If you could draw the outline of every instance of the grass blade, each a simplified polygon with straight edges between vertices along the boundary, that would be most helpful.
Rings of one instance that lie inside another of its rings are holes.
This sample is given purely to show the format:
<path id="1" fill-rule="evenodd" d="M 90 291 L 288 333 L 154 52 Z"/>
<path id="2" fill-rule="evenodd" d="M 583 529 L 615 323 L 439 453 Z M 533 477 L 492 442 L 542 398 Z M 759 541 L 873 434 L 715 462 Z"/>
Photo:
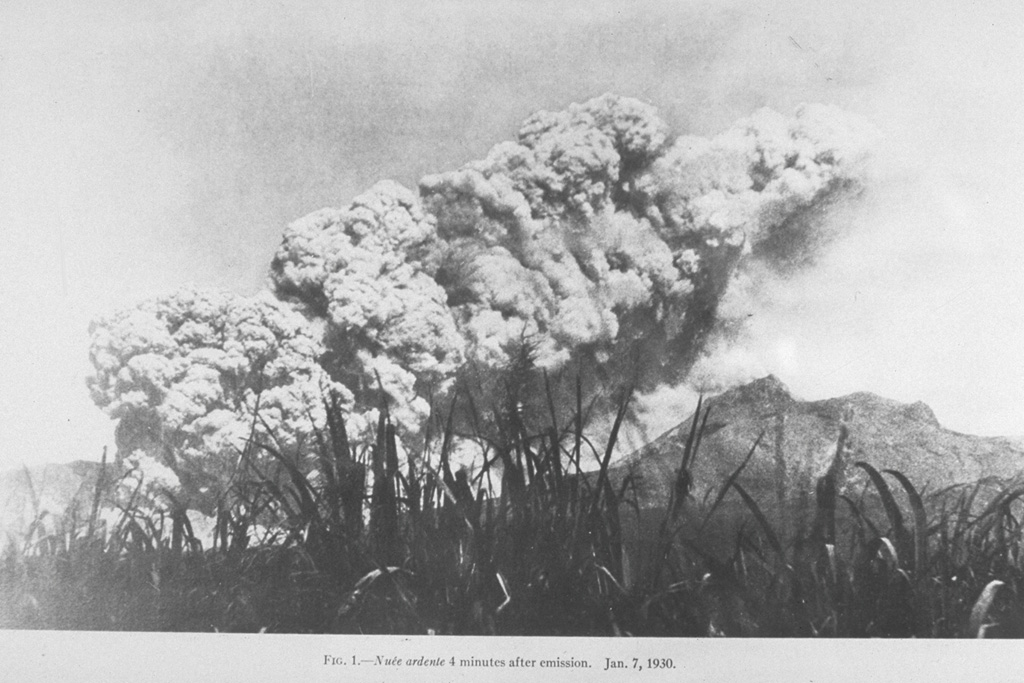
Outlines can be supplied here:
<path id="1" fill-rule="evenodd" d="M 894 469 L 882 470 L 897 479 L 907 494 L 910 502 L 914 518 L 914 529 L 913 533 L 914 547 L 914 571 L 918 573 L 924 572 L 926 567 L 927 545 L 927 517 L 923 501 L 918 491 L 904 474 Z"/>
<path id="2" fill-rule="evenodd" d="M 854 464 L 867 472 L 879 495 L 894 533 L 900 553 L 905 557 L 909 554 L 906 551 L 909 544 L 909 534 L 905 527 L 902 514 L 888 485 L 880 473 L 871 465 L 863 461 L 858 461 Z"/>
<path id="3" fill-rule="evenodd" d="M 91 542 L 95 532 L 99 509 L 101 496 L 105 482 L 107 459 L 107 448 L 105 445 L 102 452 L 101 461 L 96 483 L 89 521 L 88 528 L 88 538 Z"/>
<path id="4" fill-rule="evenodd" d="M 984 638 L 986 627 L 987 629 L 986 621 L 999 590 L 1005 583 L 996 579 L 988 583 L 975 603 L 971 612 L 968 629 L 968 636 L 975 638 Z"/>
<path id="5" fill-rule="evenodd" d="M 700 420 L 703 401 L 703 395 L 698 397 L 698 403 L 692 419 L 691 426 L 684 449 L 680 466 L 680 471 L 687 470 L 693 455 L 693 449 L 698 430 L 698 425 Z"/>
<path id="6" fill-rule="evenodd" d="M 721 488 L 715 500 L 704 517 L 698 531 L 698 535 L 705 529 L 706 525 L 723 500 L 729 489 L 736 481 L 738 477 L 746 467 L 762 440 L 765 432 L 763 430 L 757 438 L 746 456 L 742 462 L 727 479 Z"/>
<path id="7" fill-rule="evenodd" d="M 836 537 L 836 512 L 838 489 L 838 482 L 843 466 L 843 453 L 848 435 L 847 426 L 841 425 L 836 451 L 832 461 L 827 471 L 818 481 L 816 487 L 816 511 L 812 529 L 812 538 L 826 545 L 834 544 Z"/>
<path id="8" fill-rule="evenodd" d="M 785 562 L 785 554 L 781 543 L 775 531 L 768 522 L 760 508 L 754 500 L 739 483 L 734 481 L 731 486 L 737 491 L 748 507 L 763 530 L 770 545 L 780 558 Z"/>
<path id="9" fill-rule="evenodd" d="M 608 483 L 608 469 L 612 453 L 617 440 L 618 434 L 633 393 L 633 387 L 630 386 L 620 404 L 617 413 L 601 464 L 593 501 L 590 512 L 592 516 L 598 509 L 603 492 Z"/>

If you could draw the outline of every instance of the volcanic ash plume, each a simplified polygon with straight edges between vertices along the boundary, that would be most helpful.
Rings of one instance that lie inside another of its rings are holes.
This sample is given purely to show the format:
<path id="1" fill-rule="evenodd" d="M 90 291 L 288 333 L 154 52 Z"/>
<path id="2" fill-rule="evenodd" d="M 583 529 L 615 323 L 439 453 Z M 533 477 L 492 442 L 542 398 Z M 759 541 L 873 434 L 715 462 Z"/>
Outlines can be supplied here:
<path id="1" fill-rule="evenodd" d="M 120 457 L 142 452 L 153 455 L 176 471 L 192 506 L 211 508 L 254 425 L 254 415 L 259 408 L 261 430 L 270 429 L 280 447 L 293 447 L 312 435 L 313 422 L 324 423 L 323 393 L 334 391 L 344 406 L 352 407 L 352 393 L 340 383 L 333 382 L 317 361 L 324 351 L 322 336 L 294 308 L 265 292 L 252 298 L 186 287 L 171 295 L 158 298 L 92 323 L 91 358 L 96 372 L 87 381 L 94 402 L 119 421 L 116 437 Z"/>
<path id="2" fill-rule="evenodd" d="M 539 112 L 525 121 L 516 137 L 460 169 L 423 178 L 417 194 L 393 182 L 380 182 L 343 209 L 322 209 L 288 226 L 271 266 L 271 292 L 255 300 L 187 293 L 151 302 L 98 323 L 93 330 L 93 398 L 123 423 L 191 453 L 201 445 L 216 450 L 220 422 L 240 436 L 258 397 L 294 433 L 301 419 L 317 419 L 315 391 L 333 387 L 351 413 L 371 425 L 383 389 L 391 416 L 405 434 L 416 434 L 429 411 L 428 397 L 439 397 L 462 375 L 506 369 L 517 364 L 554 372 L 575 362 L 607 380 L 649 390 L 684 379 L 712 335 L 724 322 L 720 305 L 733 283 L 752 272 L 784 274 L 808 263 L 821 242 L 830 206 L 858 192 L 871 129 L 854 117 L 830 106 L 804 106 L 791 119 L 763 109 L 715 138 L 673 137 L 651 106 L 632 99 L 606 95 L 558 112 Z"/>
<path id="3" fill-rule="evenodd" d="M 537 365 L 553 369 L 576 355 L 611 369 L 613 375 L 627 372 L 644 388 L 683 378 L 718 320 L 717 307 L 737 271 L 754 259 L 785 269 L 802 262 L 817 243 L 825 207 L 857 190 L 870 129 L 835 107 L 803 106 L 791 120 L 765 109 L 714 139 L 684 136 L 669 144 L 667 128 L 652 108 L 637 101 L 607 95 L 561 112 L 540 112 L 525 122 L 516 141 L 499 144 L 482 161 L 420 181 L 424 204 L 435 217 L 443 251 L 435 279 L 446 289 L 449 304 L 468 343 L 468 357 L 485 364 L 500 366 L 524 339 L 532 345 Z"/>
<path id="4" fill-rule="evenodd" d="M 379 401 L 376 393 L 381 386 L 391 398 L 393 417 L 408 428 L 421 423 L 430 408 L 423 396 L 429 390 L 442 391 L 464 361 L 465 344 L 447 302 L 447 294 L 435 279 L 440 249 L 433 218 L 423 211 L 415 194 L 395 183 L 382 181 L 343 210 L 324 209 L 289 225 L 270 270 L 277 295 L 302 302 L 311 316 L 326 323 L 324 367 L 355 394 L 358 403 L 375 407 Z"/>

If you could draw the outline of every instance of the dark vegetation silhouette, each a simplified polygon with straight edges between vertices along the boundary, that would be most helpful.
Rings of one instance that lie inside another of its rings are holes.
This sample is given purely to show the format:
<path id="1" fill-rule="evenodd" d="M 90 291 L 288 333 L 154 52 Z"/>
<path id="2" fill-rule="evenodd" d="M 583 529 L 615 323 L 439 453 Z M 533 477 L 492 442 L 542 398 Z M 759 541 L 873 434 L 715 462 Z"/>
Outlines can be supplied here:
<path id="1" fill-rule="evenodd" d="M 485 410 L 469 394 L 458 394 L 430 423 L 435 435 L 424 450 L 400 457 L 394 426 L 383 409 L 373 443 L 351 443 L 336 399 L 324 399 L 331 419 L 303 453 L 283 451 L 256 432 L 239 457 L 248 471 L 220 501 L 212 540 L 204 546 L 184 514 L 148 511 L 130 501 L 122 505 L 117 523 L 104 524 L 96 512 L 118 472 L 105 464 L 90 516 L 55 518 L 43 510 L 18 544 L 9 543 L 0 562 L 0 626 L 8 628 L 326 633 L 665 636 L 1002 637 L 1022 635 L 1021 550 L 1024 486 L 989 480 L 922 495 L 903 474 L 857 462 L 870 482 L 858 497 L 838 493 L 836 465 L 817 481 L 812 517 L 782 525 L 743 473 L 756 445 L 713 495 L 694 499 L 690 477 L 709 423 L 709 408 L 697 406 L 667 504 L 657 511 L 641 510 L 629 480 L 609 476 L 612 453 L 631 398 L 629 388 L 618 393 L 615 424 L 604 444 L 589 439 L 582 388 L 565 416 L 559 416 L 551 381 L 544 382 L 550 410 L 545 420 L 526 419 L 514 405 Z M 460 402 L 494 426 L 487 434 L 456 434 L 452 417 Z M 474 477 L 451 466 L 454 443 L 469 440 L 478 447 L 481 466 Z M 642 515 L 649 530 L 641 539 L 630 534 Z M 838 434 L 834 464 L 842 460 L 846 431 Z M 308 454 L 317 463 L 313 471 L 298 466 Z"/>

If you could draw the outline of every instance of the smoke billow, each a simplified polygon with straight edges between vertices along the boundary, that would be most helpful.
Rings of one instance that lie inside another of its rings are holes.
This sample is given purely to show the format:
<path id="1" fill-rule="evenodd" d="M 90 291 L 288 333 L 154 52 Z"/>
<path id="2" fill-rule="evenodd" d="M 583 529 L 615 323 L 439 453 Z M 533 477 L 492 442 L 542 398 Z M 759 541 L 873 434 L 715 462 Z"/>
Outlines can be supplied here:
<path id="1" fill-rule="evenodd" d="M 447 293 L 436 280 L 440 244 L 432 217 L 423 211 L 415 194 L 394 182 L 380 182 L 343 211 L 325 209 L 290 224 L 270 268 L 276 295 L 303 303 L 309 316 L 326 323 L 324 367 L 354 393 L 357 404 L 374 407 L 379 403 L 376 393 L 380 387 L 392 398 L 392 417 L 409 429 L 425 418 L 430 408 L 424 397 L 429 389 L 442 392 L 464 360 L 465 344 L 447 302 Z"/>
<path id="2" fill-rule="evenodd" d="M 808 264 L 826 239 L 830 208 L 861 190 L 862 167 L 873 135 L 870 127 L 852 115 L 829 106 L 803 106 L 791 118 L 763 109 L 716 137 L 673 136 L 653 107 L 633 99 L 606 95 L 558 112 L 538 112 L 525 121 L 514 140 L 495 145 L 485 158 L 421 180 L 418 194 L 393 182 L 380 182 L 344 209 L 322 209 L 289 225 L 270 268 L 274 307 L 293 307 L 320 349 L 314 355 L 325 382 L 343 388 L 346 408 L 367 418 L 378 407 L 380 388 L 387 396 L 392 417 L 406 433 L 416 434 L 430 410 L 428 398 L 440 396 L 462 377 L 522 366 L 550 372 L 586 366 L 607 382 L 650 391 L 685 380 L 711 342 L 717 348 L 741 315 L 744 283 L 756 290 L 757 277 L 780 277 Z M 114 380 L 161 356 L 185 363 L 221 343 L 202 336 L 175 339 L 159 347 L 130 344 L 132 313 L 99 325 L 94 336 L 96 402 L 126 422 L 144 418 L 174 432 L 184 427 L 167 412 L 179 401 L 176 380 L 151 377 L 141 395 L 132 381 Z M 246 369 L 258 376 L 264 366 L 250 362 Z M 198 402 L 196 420 L 211 404 Z M 190 315 L 200 321 L 210 317 L 196 309 Z M 243 333 L 240 329 L 223 332 L 229 340 Z M 161 315 L 149 313 L 145 326 Z"/>
<path id="3" fill-rule="evenodd" d="M 87 382 L 93 401 L 119 422 L 116 435 L 120 460 L 140 452 L 157 458 L 177 472 L 185 491 L 170 491 L 176 495 L 185 494 L 190 505 L 211 508 L 254 425 L 257 409 L 265 429 L 269 427 L 280 447 L 291 448 L 313 435 L 311 420 L 321 424 L 324 419 L 323 393 L 333 391 L 349 406 L 353 397 L 344 385 L 332 381 L 317 361 L 324 351 L 322 337 L 308 319 L 266 292 L 251 298 L 187 287 L 170 295 L 160 297 L 94 322 L 91 326 L 91 358 L 95 371 Z"/>
<path id="4" fill-rule="evenodd" d="M 435 217 L 443 251 L 436 277 L 467 340 L 469 359 L 492 366 L 504 363 L 524 339 L 530 341 L 539 367 L 557 368 L 576 356 L 646 389 L 684 379 L 712 333 L 722 322 L 718 306 L 746 265 L 782 274 L 808 262 L 821 241 L 828 207 L 857 191 L 871 129 L 854 117 L 830 106 L 804 106 L 791 120 L 765 109 L 714 139 L 684 136 L 673 141 L 653 108 L 635 100 L 606 95 L 561 112 L 541 112 L 526 120 L 515 141 L 498 144 L 485 158 L 456 171 L 425 177 L 419 186 L 425 207 Z"/>

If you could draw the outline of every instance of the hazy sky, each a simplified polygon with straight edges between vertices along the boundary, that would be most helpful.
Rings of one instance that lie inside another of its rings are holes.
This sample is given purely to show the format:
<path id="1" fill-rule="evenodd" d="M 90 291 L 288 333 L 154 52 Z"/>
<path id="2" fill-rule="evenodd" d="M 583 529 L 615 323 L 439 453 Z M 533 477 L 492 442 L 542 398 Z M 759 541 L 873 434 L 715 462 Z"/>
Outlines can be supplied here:
<path id="1" fill-rule="evenodd" d="M 948 427 L 972 433 L 1024 435 L 1024 241 L 1018 238 L 1024 207 L 1024 105 L 1024 13 L 1015 2 L 811 2 L 372 2 L 61 2 L 0 4 L 0 466 L 96 457 L 112 439 L 112 425 L 87 397 L 89 320 L 188 282 L 249 293 L 261 287 L 285 223 L 324 206 L 340 206 L 383 177 L 414 187 L 421 175 L 455 168 L 513 134 L 522 118 L 539 108 L 556 109 L 609 91 L 650 101 L 677 132 L 712 135 L 764 105 L 789 115 L 802 102 L 830 102 L 866 116 L 882 131 L 869 191 L 848 235 L 813 269 L 766 293 L 736 357 L 778 375 L 800 397 L 822 398 L 864 389 L 904 401 L 925 400 Z"/>

